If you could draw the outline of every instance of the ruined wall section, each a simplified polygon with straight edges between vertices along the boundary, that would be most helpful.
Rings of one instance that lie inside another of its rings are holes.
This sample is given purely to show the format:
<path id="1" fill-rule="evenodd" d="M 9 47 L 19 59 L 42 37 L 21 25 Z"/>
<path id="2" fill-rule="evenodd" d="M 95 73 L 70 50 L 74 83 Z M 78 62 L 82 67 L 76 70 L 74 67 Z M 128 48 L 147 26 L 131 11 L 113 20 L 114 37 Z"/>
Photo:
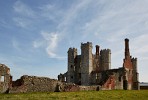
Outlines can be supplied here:
<path id="1" fill-rule="evenodd" d="M 75 59 L 75 83 L 79 85 L 81 85 L 81 55 L 77 55 Z"/>
<path id="2" fill-rule="evenodd" d="M 100 48 L 97 44 L 96 47 L 96 52 L 93 56 L 93 71 L 98 71 L 96 72 L 100 71 L 100 53 L 99 48 Z"/>
<path id="3" fill-rule="evenodd" d="M 67 78 L 67 83 L 74 83 L 75 81 L 75 59 L 77 55 L 77 49 L 75 48 L 69 48 L 68 53 L 68 65 Z"/>
<path id="4" fill-rule="evenodd" d="M 101 63 L 100 67 L 101 72 L 102 71 L 111 69 L 111 50 L 109 49 L 104 49 L 100 51 L 100 65 Z"/>
<path id="5" fill-rule="evenodd" d="M 103 90 L 107 90 L 118 89 L 123 89 L 123 68 L 118 68 L 120 69 L 112 69 L 104 71 L 100 74 L 102 74 L 102 77 L 101 77 L 99 85 L 101 85 Z"/>
<path id="6" fill-rule="evenodd" d="M 88 43 L 83 43 L 85 44 L 81 43 L 81 85 L 89 85 L 90 83 L 90 81 L 91 75 L 90 75 L 93 69 L 93 65 L 92 56 L 93 58 L 92 51 L 92 43 L 90 42 L 86 42 Z"/>
<path id="7" fill-rule="evenodd" d="M 19 79 L 13 82 L 12 88 L 9 91 L 9 93 L 22 93 L 37 92 L 63 92 L 61 91 L 66 92 L 78 91 L 91 90 L 98 90 L 100 89 L 99 86 L 80 86 L 73 83 L 69 83 L 61 82 L 57 80 L 48 78 L 49 77 L 43 77 L 31 76 L 25 75 L 23 76 Z"/>
<path id="8" fill-rule="evenodd" d="M 0 64 L 0 93 L 4 93 L 8 91 L 11 87 L 12 80 L 12 76 L 10 74 L 10 70 L 6 65 L 2 64 Z"/>
<path id="9" fill-rule="evenodd" d="M 54 92 L 56 90 L 56 86 L 59 84 L 61 84 L 63 83 L 54 79 L 51 79 L 46 77 L 42 77 L 32 76 L 25 75 L 23 76 L 19 79 L 13 82 L 12 87 L 9 91 L 9 93 L 20 93 L 35 92 Z"/>
<path id="10" fill-rule="evenodd" d="M 129 39 L 125 39 L 125 57 L 123 61 L 123 68 L 125 69 L 124 74 L 124 79 L 123 86 L 126 91 L 127 89 L 130 90 L 132 89 L 133 83 L 133 74 L 132 73 L 133 71 L 132 58 L 130 55 L 129 44 Z"/>
<path id="11" fill-rule="evenodd" d="M 65 82 L 66 82 L 66 79 L 67 73 L 61 74 L 61 72 L 58 76 L 58 81 Z"/>

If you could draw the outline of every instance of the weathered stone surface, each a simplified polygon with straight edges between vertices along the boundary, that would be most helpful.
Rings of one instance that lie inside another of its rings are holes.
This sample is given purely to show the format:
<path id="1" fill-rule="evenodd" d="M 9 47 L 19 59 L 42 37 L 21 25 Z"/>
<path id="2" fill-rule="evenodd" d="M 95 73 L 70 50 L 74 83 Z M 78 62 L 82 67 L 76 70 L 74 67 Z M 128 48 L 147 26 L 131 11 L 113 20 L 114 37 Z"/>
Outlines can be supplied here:
<path id="1" fill-rule="evenodd" d="M 12 88 L 9 91 L 9 93 L 20 93 L 35 92 L 67 92 L 76 91 L 93 90 L 97 90 L 98 88 L 98 86 L 81 86 L 71 83 L 66 83 L 58 81 L 54 79 L 51 79 L 46 77 L 42 77 L 30 76 L 25 75 L 23 76 L 19 79 L 13 82 Z"/>
<path id="2" fill-rule="evenodd" d="M 14 93 L 25 92 L 50 92 L 48 91 L 54 92 L 56 88 L 57 84 L 63 84 L 57 80 L 48 78 L 47 77 L 43 77 L 29 76 L 25 75 L 23 76 L 19 79 L 13 82 L 12 87 L 10 90 L 10 93 Z"/>
<path id="3" fill-rule="evenodd" d="M 115 69 L 111 69 L 111 50 L 109 49 L 104 49 L 100 51 L 99 52 L 100 48 L 97 44 L 96 47 L 96 54 L 92 54 L 92 43 L 90 42 L 85 43 L 81 43 L 81 55 L 77 55 L 77 49 L 75 48 L 70 48 L 68 51 L 68 70 L 65 74 L 61 74 L 57 77 L 59 81 L 63 80 L 67 82 L 68 83 L 74 83 L 80 85 L 85 85 L 89 86 L 96 85 L 101 85 L 102 89 L 130 89 L 128 90 L 135 89 L 139 89 L 139 82 L 138 77 L 139 75 L 137 69 L 137 58 L 133 58 L 130 56 L 129 45 L 129 40 L 127 39 L 125 39 L 125 57 L 123 61 L 123 64 L 122 68 Z"/>
<path id="4" fill-rule="evenodd" d="M 12 82 L 12 76 L 10 74 L 10 70 L 6 65 L 2 64 L 0 64 L 0 93 L 4 93 L 8 91 L 11 86 Z"/>

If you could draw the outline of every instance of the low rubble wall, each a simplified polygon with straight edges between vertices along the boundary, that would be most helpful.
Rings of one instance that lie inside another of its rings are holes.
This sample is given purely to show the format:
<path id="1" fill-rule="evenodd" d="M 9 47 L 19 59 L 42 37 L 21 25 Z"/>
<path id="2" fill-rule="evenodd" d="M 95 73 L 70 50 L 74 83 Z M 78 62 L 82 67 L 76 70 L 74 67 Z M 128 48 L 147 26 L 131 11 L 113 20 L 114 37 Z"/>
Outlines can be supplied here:
<path id="1" fill-rule="evenodd" d="M 94 90 L 96 90 L 94 91 L 99 90 L 99 86 L 81 86 L 71 83 L 67 83 L 61 82 L 55 79 L 52 79 L 45 77 L 29 76 L 25 75 L 23 76 L 19 79 L 15 81 L 12 82 L 12 87 L 9 89 L 9 93 L 21 93 L 36 92 L 65 92 L 80 91 L 85 91 Z"/>

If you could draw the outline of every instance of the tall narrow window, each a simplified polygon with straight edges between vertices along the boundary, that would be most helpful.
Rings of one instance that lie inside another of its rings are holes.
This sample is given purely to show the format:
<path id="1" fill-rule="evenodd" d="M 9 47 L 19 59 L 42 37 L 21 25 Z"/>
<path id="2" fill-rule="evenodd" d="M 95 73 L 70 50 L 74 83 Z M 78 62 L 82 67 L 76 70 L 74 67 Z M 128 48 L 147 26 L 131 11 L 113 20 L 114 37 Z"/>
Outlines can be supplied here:
<path id="1" fill-rule="evenodd" d="M 121 77 L 120 76 L 118 80 L 119 80 L 120 83 L 121 81 Z"/>
<path id="2" fill-rule="evenodd" d="M 72 64 L 71 66 L 71 70 L 73 68 Z"/>
<path id="3" fill-rule="evenodd" d="M 71 76 L 71 79 L 73 79 L 73 76 Z"/>

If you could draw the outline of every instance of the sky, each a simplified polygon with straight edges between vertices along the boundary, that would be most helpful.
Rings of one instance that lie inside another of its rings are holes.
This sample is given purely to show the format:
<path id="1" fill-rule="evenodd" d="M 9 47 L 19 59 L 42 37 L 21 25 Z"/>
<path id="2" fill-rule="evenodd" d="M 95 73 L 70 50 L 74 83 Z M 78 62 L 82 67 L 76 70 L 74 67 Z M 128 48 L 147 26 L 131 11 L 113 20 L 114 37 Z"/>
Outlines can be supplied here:
<path id="1" fill-rule="evenodd" d="M 138 66 L 139 78 L 140 82 L 148 82 L 148 44 L 148 0 L 0 0 L 0 63 L 7 65 L 10 69 L 10 72 L 13 77 L 13 81 L 19 78 L 23 75 L 28 75 L 41 76 L 53 78 L 57 78 L 57 74 L 64 73 L 67 71 L 67 52 L 69 47 L 74 47 L 78 49 L 78 55 L 81 52 L 80 47 L 81 43 L 92 42 L 93 46 L 93 53 L 95 53 L 95 45 L 99 45 L 101 49 L 107 48 L 111 49 L 111 68 L 117 68 L 122 67 L 123 63 L 124 53 L 124 39 L 129 37 L 130 51 L 131 55 L 138 58 Z"/>

